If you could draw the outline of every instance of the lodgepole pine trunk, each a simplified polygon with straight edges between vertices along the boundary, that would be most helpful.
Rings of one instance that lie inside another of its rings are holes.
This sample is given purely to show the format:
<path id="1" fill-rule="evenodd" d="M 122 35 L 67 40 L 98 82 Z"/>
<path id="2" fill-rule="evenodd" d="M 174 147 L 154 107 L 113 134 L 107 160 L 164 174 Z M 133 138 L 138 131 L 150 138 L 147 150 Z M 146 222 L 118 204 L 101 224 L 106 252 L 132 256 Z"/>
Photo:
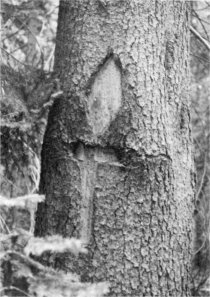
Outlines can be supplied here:
<path id="1" fill-rule="evenodd" d="M 110 296 L 189 296 L 193 199 L 193 166 L 191 145 L 188 90 L 189 82 L 189 32 L 188 28 L 189 6 L 185 1 L 105 0 L 61 0 L 60 4 L 55 59 L 55 70 L 61 80 L 64 91 L 63 97 L 56 100 L 50 113 L 42 151 L 42 167 L 40 191 L 46 194 L 46 202 L 39 205 L 36 222 L 36 235 L 60 234 L 64 236 L 81 238 L 88 246 L 90 253 L 73 258 L 67 254 L 54 256 L 52 261 L 56 267 L 79 273 L 83 281 L 108 281 L 110 285 Z"/>

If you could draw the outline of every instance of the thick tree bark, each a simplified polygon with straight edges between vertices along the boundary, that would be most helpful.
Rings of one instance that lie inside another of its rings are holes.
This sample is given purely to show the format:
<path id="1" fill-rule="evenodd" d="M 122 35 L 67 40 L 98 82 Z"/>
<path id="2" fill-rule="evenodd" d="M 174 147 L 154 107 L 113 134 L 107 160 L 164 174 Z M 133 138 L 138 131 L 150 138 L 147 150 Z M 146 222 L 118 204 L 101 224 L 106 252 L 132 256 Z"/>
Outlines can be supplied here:
<path id="1" fill-rule="evenodd" d="M 190 133 L 188 92 L 189 80 L 189 72 L 188 57 L 189 53 L 188 6 L 184 1 L 104 0 L 78 0 L 66 1 L 62 0 L 60 5 L 55 62 L 55 70 L 59 75 L 63 84 L 64 96 L 56 101 L 50 113 L 43 146 L 42 159 L 41 192 L 46 194 L 46 203 L 40 205 L 37 214 L 36 235 L 42 236 L 55 233 L 82 238 L 89 246 L 89 255 L 72 258 L 68 255 L 54 258 L 55 266 L 79 273 L 84 281 L 110 281 L 110 296 L 189 296 L 193 199 L 193 168 Z"/>

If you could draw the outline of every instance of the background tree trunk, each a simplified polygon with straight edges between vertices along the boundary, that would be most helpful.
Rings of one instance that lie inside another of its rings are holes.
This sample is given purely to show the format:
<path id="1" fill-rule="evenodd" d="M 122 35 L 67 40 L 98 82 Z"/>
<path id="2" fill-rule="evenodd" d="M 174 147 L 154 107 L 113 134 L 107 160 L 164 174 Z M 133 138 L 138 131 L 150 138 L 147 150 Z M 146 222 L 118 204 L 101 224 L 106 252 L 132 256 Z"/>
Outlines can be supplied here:
<path id="1" fill-rule="evenodd" d="M 52 261 L 56 267 L 77 272 L 84 281 L 110 281 L 110 296 L 189 296 L 194 175 L 191 146 L 188 92 L 189 80 L 189 37 L 188 24 L 189 6 L 183 1 L 167 1 L 103 0 L 80 0 L 66 1 L 62 0 L 60 4 L 55 61 L 55 71 L 59 74 L 64 90 L 64 96 L 56 100 L 50 113 L 43 146 L 42 156 L 41 193 L 46 193 L 46 202 L 39 205 L 36 224 L 36 235 L 41 236 L 58 233 L 65 236 L 82 238 L 89 246 L 89 254 L 75 258 L 68 255 L 54 256 Z"/>

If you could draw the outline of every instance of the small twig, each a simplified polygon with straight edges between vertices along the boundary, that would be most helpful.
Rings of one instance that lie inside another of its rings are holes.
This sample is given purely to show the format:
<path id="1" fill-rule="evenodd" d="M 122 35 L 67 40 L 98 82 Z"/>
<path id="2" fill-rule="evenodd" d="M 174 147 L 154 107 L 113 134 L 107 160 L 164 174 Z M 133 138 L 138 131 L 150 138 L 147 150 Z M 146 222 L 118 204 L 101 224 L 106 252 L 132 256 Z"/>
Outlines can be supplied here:
<path id="1" fill-rule="evenodd" d="M 207 65 L 205 64 L 204 63 L 204 62 L 210 64 L 210 60 L 209 62 L 208 59 L 201 58 L 200 56 L 196 55 L 191 52 L 190 54 L 198 59 L 202 62 L 203 62 L 203 65 Z"/>
<path id="2" fill-rule="evenodd" d="M 209 276 L 205 276 L 205 271 L 203 274 L 203 278 L 198 285 L 196 289 L 196 292 L 198 292 L 200 288 L 204 285 L 207 280 Z"/>
<path id="3" fill-rule="evenodd" d="M 6 177 L 1 175 L 0 173 L 0 176 L 3 180 L 7 182 L 12 186 L 16 188 L 17 190 L 21 190 L 21 188 L 17 186 L 10 180 Z M 0 125 L 1 128 L 3 125 Z"/>
<path id="4" fill-rule="evenodd" d="M 0 289 L 0 292 L 7 290 L 15 290 L 19 292 L 24 294 L 26 296 L 31 297 L 31 295 L 29 295 L 25 292 L 18 288 L 13 286 L 5 286 L 7 287 L 2 287 L 4 288 Z"/>
<path id="5" fill-rule="evenodd" d="M 43 65 L 43 52 L 39 43 L 36 36 L 27 24 L 27 22 L 31 19 L 28 17 L 25 22 L 23 22 L 19 19 L 16 17 L 15 17 L 21 24 L 20 28 L 15 32 L 10 35 L 11 36 L 6 36 L 2 41 L 2 42 L 6 39 L 8 39 L 15 35 L 24 27 L 27 29 L 25 30 L 29 30 L 28 31 L 33 37 L 38 45 L 40 52 L 40 54 L 41 58 L 40 56 L 42 67 Z"/>
<path id="6" fill-rule="evenodd" d="M 26 24 L 29 19 L 29 17 L 24 21 L 26 22 L 22 22 L 16 17 L 14 15 L 14 19 L 15 18 L 19 21 L 20 21 L 21 25 L 18 29 L 19 30 L 17 30 L 9 35 L 10 36 L 6 36 L 2 41 L 3 42 L 7 39 L 9 39 L 13 36 L 17 34 L 19 31 L 20 33 L 20 31 Z"/>
<path id="7" fill-rule="evenodd" d="M 24 66 L 26 67 L 30 67 L 30 65 L 24 63 L 18 60 L 11 54 L 3 48 L 1 46 L 0 49 L 4 51 L 8 56 L 10 56 L 19 63 L 20 63 Z"/>
<path id="8" fill-rule="evenodd" d="M 2 231 L 4 227 L 5 227 L 5 228 L 9 235 L 10 233 L 11 235 L 11 232 L 5 221 L 1 215 L 0 216 L 0 223 L 2 227 Z"/>
<path id="9" fill-rule="evenodd" d="M 197 192 L 196 197 L 196 201 L 197 201 L 202 190 L 203 185 L 205 176 L 206 174 L 206 154 L 204 157 L 204 168 L 201 180 L 198 191 Z"/>
<path id="10" fill-rule="evenodd" d="M 48 267 L 46 267 L 41 264 L 38 262 L 32 259 L 28 256 L 24 255 L 19 252 L 13 251 L 14 250 L 9 250 L 4 253 L 6 255 L 12 256 L 13 255 L 19 257 L 21 259 L 30 266 L 31 266 L 39 270 L 40 271 L 47 271 L 45 272 L 52 270 Z"/>
<path id="11" fill-rule="evenodd" d="M 205 10 L 209 7 L 209 4 L 205 2 L 207 6 L 200 8 L 196 8 L 196 11 L 200 11 Z"/>
<path id="12" fill-rule="evenodd" d="M 206 23 L 206 24 L 210 25 L 210 22 L 209 22 L 205 20 L 200 18 L 202 22 Z"/>
<path id="13" fill-rule="evenodd" d="M 194 138 L 195 143 L 197 144 L 198 148 L 200 151 L 200 152 L 204 152 L 204 150 L 205 149 L 201 148 L 200 144 L 196 138 Z"/>
<path id="14" fill-rule="evenodd" d="M 59 5 L 57 5 L 53 7 L 46 15 L 47 16 L 51 15 L 54 11 L 55 9 L 59 8 Z"/>
<path id="15" fill-rule="evenodd" d="M 15 54 L 13 53 L 27 46 L 27 44 L 25 44 L 17 48 L 10 52 L 10 54 Z"/>
<path id="16" fill-rule="evenodd" d="M 192 26 L 190 26 L 190 30 L 196 37 L 197 38 L 203 43 L 203 46 L 204 44 L 206 48 L 210 51 L 210 45 L 208 41 L 202 37 L 198 31 Z"/>
<path id="17" fill-rule="evenodd" d="M 194 9 L 193 12 L 195 16 L 198 20 L 202 27 L 206 35 L 208 40 L 209 40 L 209 36 L 205 27 L 200 17 L 196 11 Z"/>

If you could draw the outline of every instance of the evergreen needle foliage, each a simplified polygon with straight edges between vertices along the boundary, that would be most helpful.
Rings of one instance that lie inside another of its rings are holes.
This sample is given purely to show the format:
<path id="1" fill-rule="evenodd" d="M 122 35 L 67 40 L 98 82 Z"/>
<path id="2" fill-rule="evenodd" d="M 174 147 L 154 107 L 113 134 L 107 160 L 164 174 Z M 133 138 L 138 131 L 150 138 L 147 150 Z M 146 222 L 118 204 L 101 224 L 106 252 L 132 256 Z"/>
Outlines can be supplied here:
<path id="1" fill-rule="evenodd" d="M 102 296 L 108 292 L 108 285 L 105 283 L 92 284 L 88 283 L 81 283 L 78 276 L 74 274 L 55 270 L 52 268 L 46 267 L 28 256 L 31 254 L 38 256 L 47 251 L 53 253 L 57 253 L 70 252 L 76 255 L 87 252 L 83 244 L 80 240 L 73 238 L 64 238 L 58 235 L 50 236 L 43 238 L 37 238 L 23 229 L 17 229 L 12 232 L 8 231 L 8 228 L 5 228 L 5 232 L 0 234 L 0 238 L 1 244 L 0 249 L 1 271 L 2 271 L 0 292 L 5 294 L 2 296 L 19 296 L 42 297 L 84 297 L 88 296 L 93 297 L 98 297 Z M 0 197 L 0 206 L 11 208 L 29 208 L 29 210 L 36 208 L 37 203 L 44 201 L 44 195 L 33 194 L 28 195 L 11 199 L 1 196 Z"/>

